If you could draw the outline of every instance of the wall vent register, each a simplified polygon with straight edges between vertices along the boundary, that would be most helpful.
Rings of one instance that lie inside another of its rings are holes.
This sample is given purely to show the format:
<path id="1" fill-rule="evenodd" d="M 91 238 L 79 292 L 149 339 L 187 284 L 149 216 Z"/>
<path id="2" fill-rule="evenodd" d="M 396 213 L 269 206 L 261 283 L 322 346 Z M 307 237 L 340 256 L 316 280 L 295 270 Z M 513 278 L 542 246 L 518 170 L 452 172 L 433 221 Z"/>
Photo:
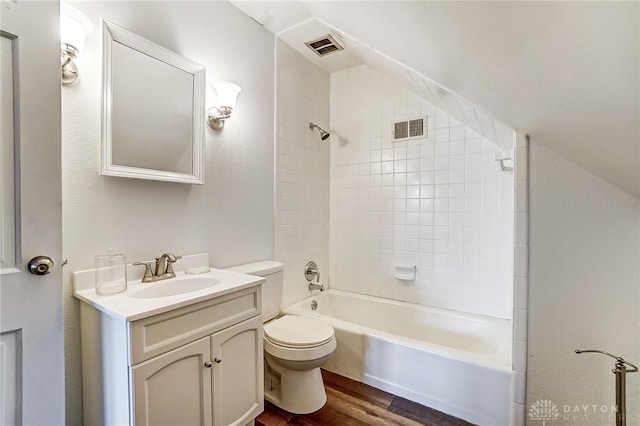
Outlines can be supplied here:
<path id="1" fill-rule="evenodd" d="M 393 141 L 409 140 L 419 138 L 426 138 L 428 133 L 427 124 L 427 117 L 426 116 L 409 120 L 393 122 Z"/>
<path id="2" fill-rule="evenodd" d="M 305 43 L 306 46 L 316 53 L 320 57 L 343 50 L 343 47 L 337 42 L 333 36 L 327 34 L 322 37 Z"/>

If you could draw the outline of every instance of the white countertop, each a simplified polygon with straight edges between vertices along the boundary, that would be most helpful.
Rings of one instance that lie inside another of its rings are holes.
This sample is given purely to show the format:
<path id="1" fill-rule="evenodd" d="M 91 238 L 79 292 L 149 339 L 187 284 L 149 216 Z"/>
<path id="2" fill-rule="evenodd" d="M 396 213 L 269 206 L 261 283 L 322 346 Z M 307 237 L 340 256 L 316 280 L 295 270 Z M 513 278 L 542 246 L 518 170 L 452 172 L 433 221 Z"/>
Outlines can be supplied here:
<path id="1" fill-rule="evenodd" d="M 73 273 L 74 283 L 74 293 L 75 297 L 99 310 L 117 318 L 123 319 L 127 321 L 133 321 L 227 294 L 247 288 L 259 285 L 263 282 L 263 278 L 230 271 L 211 268 L 209 272 L 191 275 L 185 274 L 184 270 L 176 270 L 176 278 L 211 278 L 219 281 L 219 284 L 203 289 L 181 294 L 164 297 L 144 298 L 135 298 L 130 296 L 139 289 L 172 280 L 173 279 L 164 280 L 153 283 L 141 283 L 139 277 L 134 281 L 129 281 L 126 292 L 110 295 L 100 295 L 96 293 L 94 288 L 95 274 L 94 270 L 77 271 Z"/>

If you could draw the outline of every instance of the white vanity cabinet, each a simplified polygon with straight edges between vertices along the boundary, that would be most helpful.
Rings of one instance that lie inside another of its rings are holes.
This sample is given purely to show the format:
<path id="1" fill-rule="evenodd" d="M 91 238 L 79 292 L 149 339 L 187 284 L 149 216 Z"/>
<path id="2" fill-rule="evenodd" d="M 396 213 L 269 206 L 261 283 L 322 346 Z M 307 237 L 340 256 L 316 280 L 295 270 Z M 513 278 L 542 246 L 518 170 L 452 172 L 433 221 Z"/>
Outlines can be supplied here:
<path id="1" fill-rule="evenodd" d="M 203 368 L 204 362 L 210 362 L 210 338 L 206 337 L 162 355 L 158 356 L 131 368 L 132 372 L 135 425 L 213 425 L 212 417 L 213 409 L 211 396 L 212 392 L 212 373 L 211 368 Z"/>
<path id="2" fill-rule="evenodd" d="M 133 321 L 128 321 L 101 311 L 85 303 L 81 304 L 83 363 L 84 425 L 124 425 L 147 426 L 170 425 L 242 426 L 252 422 L 263 409 L 263 338 L 261 308 L 261 286 L 258 285 Z"/>

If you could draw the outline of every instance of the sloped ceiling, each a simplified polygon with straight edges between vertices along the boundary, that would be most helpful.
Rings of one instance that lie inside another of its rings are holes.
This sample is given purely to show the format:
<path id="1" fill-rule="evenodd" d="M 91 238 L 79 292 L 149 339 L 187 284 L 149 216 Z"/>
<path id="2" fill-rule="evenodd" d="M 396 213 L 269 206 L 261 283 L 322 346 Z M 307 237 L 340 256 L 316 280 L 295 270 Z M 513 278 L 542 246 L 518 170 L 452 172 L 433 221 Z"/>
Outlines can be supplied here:
<path id="1" fill-rule="evenodd" d="M 235 5 L 271 31 L 278 34 L 311 17 L 317 17 L 345 34 L 415 70 L 483 108 L 509 126 L 530 134 L 535 141 L 545 145 L 576 164 L 640 198 L 640 2 L 499 2 L 321 1 L 255 2 L 235 1 Z"/>
<path id="2" fill-rule="evenodd" d="M 457 120 L 474 131 L 480 136 L 486 138 L 504 150 L 511 150 L 513 146 L 514 129 L 505 124 L 481 107 L 470 102 L 458 94 L 440 85 L 414 70 L 409 68 L 393 59 L 376 51 L 332 27 L 323 21 L 314 17 L 279 33 L 278 37 L 288 44 L 309 60 L 330 74 L 359 65 L 365 64 L 400 84 Z M 323 57 L 319 56 L 305 45 L 306 42 L 320 38 L 330 33 L 344 49 Z"/>

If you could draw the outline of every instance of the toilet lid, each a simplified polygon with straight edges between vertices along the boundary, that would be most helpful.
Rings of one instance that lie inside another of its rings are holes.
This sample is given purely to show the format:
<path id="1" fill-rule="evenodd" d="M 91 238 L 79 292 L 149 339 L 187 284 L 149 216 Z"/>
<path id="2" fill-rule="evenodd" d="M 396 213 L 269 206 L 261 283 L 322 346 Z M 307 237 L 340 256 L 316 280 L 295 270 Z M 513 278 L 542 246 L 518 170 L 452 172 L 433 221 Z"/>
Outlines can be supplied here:
<path id="1" fill-rule="evenodd" d="M 330 341 L 334 338 L 334 331 L 331 325 L 317 319 L 299 316 L 286 315 L 265 325 L 264 330 L 265 337 L 274 343 L 283 346 L 298 348 L 304 348 L 320 346 Z"/>

